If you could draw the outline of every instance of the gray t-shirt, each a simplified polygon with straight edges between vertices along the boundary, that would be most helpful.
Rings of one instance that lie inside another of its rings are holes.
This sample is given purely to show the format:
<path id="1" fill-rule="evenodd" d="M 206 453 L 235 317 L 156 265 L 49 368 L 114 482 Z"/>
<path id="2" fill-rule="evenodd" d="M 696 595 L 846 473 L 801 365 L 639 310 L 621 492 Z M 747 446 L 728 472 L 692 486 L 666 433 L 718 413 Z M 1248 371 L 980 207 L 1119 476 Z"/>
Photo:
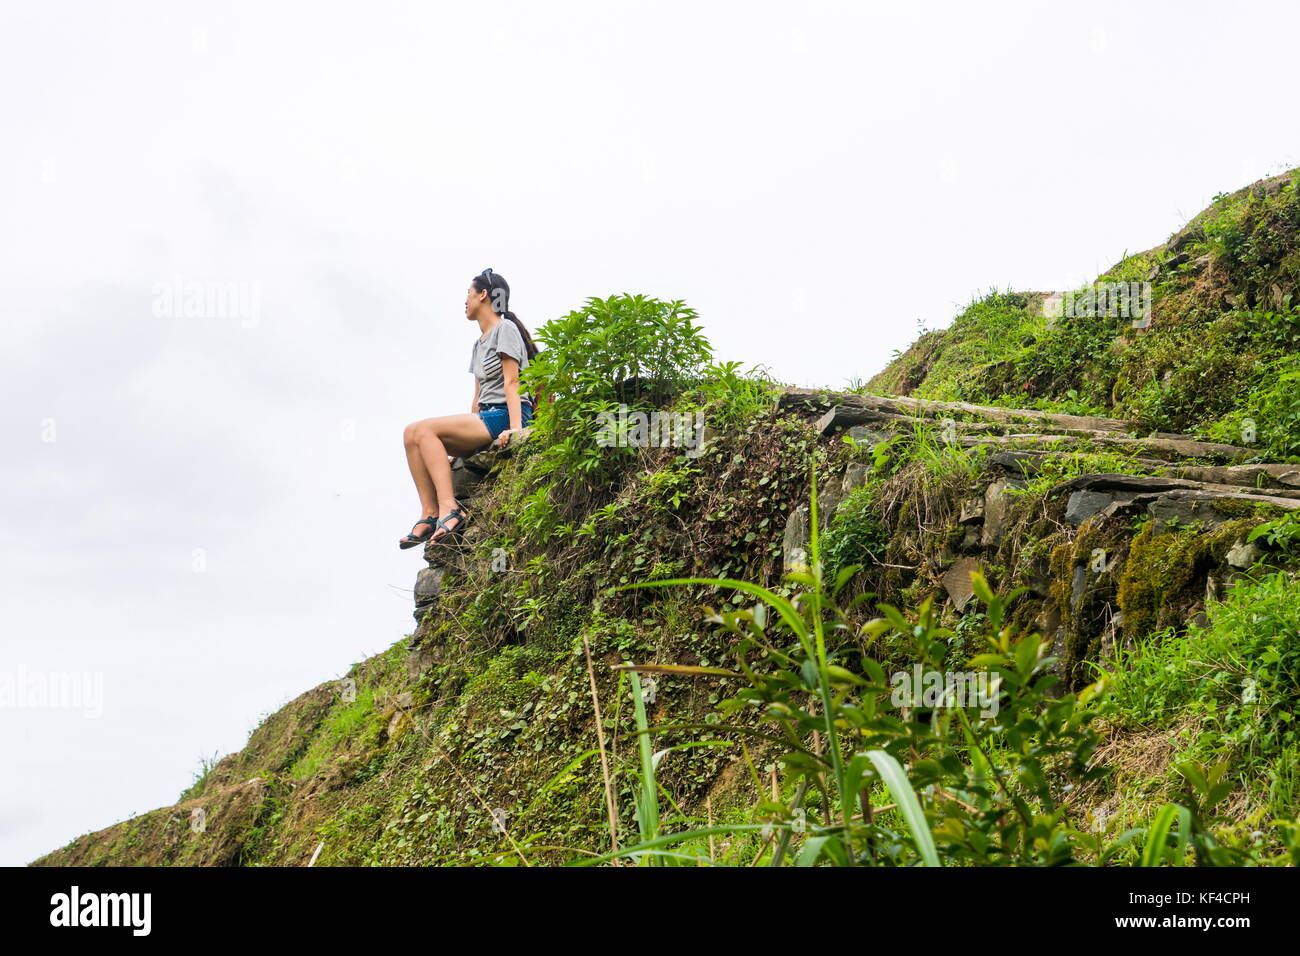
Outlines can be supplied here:
<path id="1" fill-rule="evenodd" d="M 511 320 L 503 318 L 481 339 L 474 343 L 469 370 L 479 382 L 478 400 L 480 405 L 505 403 L 504 375 L 500 355 L 506 355 L 516 360 L 521 371 L 528 366 L 527 352 L 521 333 Z"/>

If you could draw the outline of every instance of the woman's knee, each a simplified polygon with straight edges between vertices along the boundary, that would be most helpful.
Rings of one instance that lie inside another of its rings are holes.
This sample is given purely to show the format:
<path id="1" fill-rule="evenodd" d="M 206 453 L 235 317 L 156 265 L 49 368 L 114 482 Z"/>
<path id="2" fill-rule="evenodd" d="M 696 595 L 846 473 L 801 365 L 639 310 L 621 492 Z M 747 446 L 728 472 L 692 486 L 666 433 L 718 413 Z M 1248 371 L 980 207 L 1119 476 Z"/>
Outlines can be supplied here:
<path id="1" fill-rule="evenodd" d="M 429 432 L 428 426 L 426 421 L 417 421 L 409 424 L 405 427 L 403 435 L 404 445 L 408 447 L 418 445 Z"/>
<path id="2" fill-rule="evenodd" d="M 407 426 L 404 432 L 404 444 L 409 447 L 421 444 L 431 438 L 442 440 L 443 436 L 442 432 L 441 419 L 428 419 L 416 422 Z"/>

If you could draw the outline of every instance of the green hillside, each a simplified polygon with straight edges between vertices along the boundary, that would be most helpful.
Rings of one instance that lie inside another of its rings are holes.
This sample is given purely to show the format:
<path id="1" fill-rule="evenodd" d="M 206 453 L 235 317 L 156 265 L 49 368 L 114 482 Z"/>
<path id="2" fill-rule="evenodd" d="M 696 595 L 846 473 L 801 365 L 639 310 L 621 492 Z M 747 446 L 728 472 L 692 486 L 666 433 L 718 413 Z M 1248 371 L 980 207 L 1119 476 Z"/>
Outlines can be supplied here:
<path id="1" fill-rule="evenodd" d="M 992 293 L 972 303 L 947 329 L 927 333 L 858 391 L 795 389 L 717 360 L 688 306 L 635 295 L 595 299 L 538 331 L 546 350 L 528 373 L 547 396 L 528 440 L 507 453 L 481 452 L 455 470 L 475 518 L 457 541 L 425 548 L 413 634 L 269 716 L 240 751 L 207 768 L 175 804 L 74 840 L 36 864 L 281 865 L 1061 865 L 1293 864 L 1300 860 L 1300 596 L 1300 388 L 1300 302 L 1300 171 L 1223 196 L 1162 246 L 1128 257 L 1097 279 L 1134 292 L 1121 309 L 1078 291 Z M 940 673 L 948 700 L 907 681 Z"/>

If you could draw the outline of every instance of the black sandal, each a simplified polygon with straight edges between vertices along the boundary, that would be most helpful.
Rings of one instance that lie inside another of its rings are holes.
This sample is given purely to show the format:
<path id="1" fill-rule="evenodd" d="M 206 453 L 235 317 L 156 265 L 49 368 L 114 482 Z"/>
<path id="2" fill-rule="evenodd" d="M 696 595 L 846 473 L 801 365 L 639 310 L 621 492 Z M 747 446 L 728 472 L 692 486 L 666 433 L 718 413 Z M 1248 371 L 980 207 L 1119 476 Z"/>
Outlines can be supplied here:
<path id="1" fill-rule="evenodd" d="M 460 505 L 452 509 L 446 517 L 438 521 L 433 533 L 432 541 L 440 541 L 462 530 L 468 522 L 468 516 Z M 448 528 L 446 523 L 454 519 L 460 519 L 455 528 Z M 436 536 L 438 529 L 442 529 L 444 533 L 440 536 Z"/>
<path id="2" fill-rule="evenodd" d="M 434 516 L 418 520 L 413 527 L 417 527 L 422 524 L 429 525 L 428 531 L 418 536 L 410 534 L 399 540 L 399 548 L 405 550 L 426 542 L 431 538 L 436 526 Z"/>

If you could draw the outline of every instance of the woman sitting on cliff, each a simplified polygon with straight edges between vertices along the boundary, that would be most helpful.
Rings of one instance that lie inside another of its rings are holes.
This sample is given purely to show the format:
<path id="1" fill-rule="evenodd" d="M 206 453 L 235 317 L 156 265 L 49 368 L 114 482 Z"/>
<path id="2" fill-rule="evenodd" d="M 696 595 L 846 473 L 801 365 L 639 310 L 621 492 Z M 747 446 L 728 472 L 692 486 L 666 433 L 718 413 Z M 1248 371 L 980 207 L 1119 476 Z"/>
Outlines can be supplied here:
<path id="1" fill-rule="evenodd" d="M 422 517 L 398 545 L 405 550 L 432 539 L 436 541 L 463 527 L 469 517 L 453 496 L 450 456 L 467 456 L 495 442 L 505 448 L 512 433 L 530 424 L 533 412 L 532 400 L 519 394 L 519 373 L 538 352 L 527 329 L 508 308 L 510 291 L 505 279 L 488 268 L 471 281 L 465 305 L 466 318 L 477 322 L 481 333 L 474 345 L 469 370 L 477 379 L 470 413 L 425 419 L 406 426 L 404 440 L 408 463 L 420 500 Z"/>

